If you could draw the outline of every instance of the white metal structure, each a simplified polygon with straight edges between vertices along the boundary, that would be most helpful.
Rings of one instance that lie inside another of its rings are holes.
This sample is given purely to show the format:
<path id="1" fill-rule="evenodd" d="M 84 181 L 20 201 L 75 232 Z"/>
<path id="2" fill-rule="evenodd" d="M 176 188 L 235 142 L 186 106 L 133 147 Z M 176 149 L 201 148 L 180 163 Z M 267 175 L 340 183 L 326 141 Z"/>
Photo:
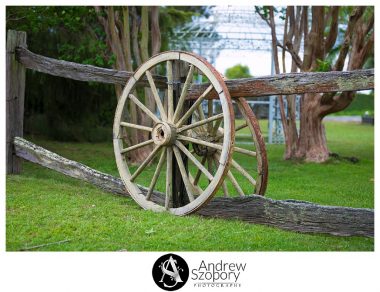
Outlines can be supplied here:
<path id="1" fill-rule="evenodd" d="M 215 64 L 215 61 L 221 50 L 252 51 L 264 51 L 271 52 L 271 34 L 268 26 L 255 11 L 255 6 L 215 6 L 207 8 L 206 13 L 209 17 L 194 17 L 192 22 L 186 26 L 178 28 L 175 33 L 176 36 L 171 45 L 171 49 L 185 49 L 196 53 L 207 59 L 211 64 Z M 247 100 L 252 107 L 256 104 L 264 104 L 269 106 L 268 143 L 284 143 L 281 120 L 278 109 L 278 103 L 277 98 L 273 96 L 260 101 L 254 100 Z M 283 32 L 283 27 L 278 25 L 277 29 Z M 271 64 L 271 74 L 274 74 L 273 64 Z M 277 21 L 278 24 L 283 22 Z"/>

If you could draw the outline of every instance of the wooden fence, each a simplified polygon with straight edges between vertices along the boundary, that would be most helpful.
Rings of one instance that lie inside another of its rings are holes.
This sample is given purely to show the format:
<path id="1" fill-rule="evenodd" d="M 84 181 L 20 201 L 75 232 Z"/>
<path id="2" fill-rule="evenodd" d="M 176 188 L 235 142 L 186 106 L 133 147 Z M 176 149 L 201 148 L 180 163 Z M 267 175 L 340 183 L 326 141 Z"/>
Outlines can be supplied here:
<path id="1" fill-rule="evenodd" d="M 91 179 L 71 175 L 70 167 L 58 159 L 54 164 L 45 163 L 47 158 L 51 158 L 57 155 L 46 150 L 23 139 L 23 124 L 25 89 L 25 70 L 29 69 L 60 77 L 83 81 L 91 81 L 124 85 L 133 73 L 53 59 L 33 53 L 27 49 L 26 33 L 9 30 L 7 35 L 6 58 L 6 166 L 7 174 L 17 174 L 21 172 L 21 158 L 34 162 L 77 178 L 82 179 L 99 186 L 95 177 L 100 174 L 101 184 L 106 185 L 110 181 L 118 186 L 107 191 L 127 195 L 119 179 L 92 170 L 86 175 L 96 175 Z M 271 225 L 303 232 L 321 232 L 339 235 L 358 235 L 373 236 L 374 215 L 373 210 L 320 206 L 308 202 L 286 201 L 279 201 L 251 196 L 244 199 L 238 198 L 217 198 L 197 213 L 206 216 L 236 218 L 250 222 Z M 374 69 L 339 72 L 317 72 L 284 74 L 254 78 L 235 79 L 226 81 L 227 86 L 233 98 L 242 97 L 256 97 L 274 95 L 283 95 L 322 92 L 352 91 L 374 89 Z M 202 93 L 208 84 L 194 85 L 190 89 L 190 98 L 197 98 Z M 157 87 L 166 87 L 166 78 L 158 75 L 153 75 Z M 36 149 L 46 153 L 41 156 L 35 156 Z M 146 79 L 139 84 L 143 86 L 148 84 Z M 322 221 L 320 216 L 324 216 L 329 222 Z M 247 206 L 246 212 L 242 206 Z"/>

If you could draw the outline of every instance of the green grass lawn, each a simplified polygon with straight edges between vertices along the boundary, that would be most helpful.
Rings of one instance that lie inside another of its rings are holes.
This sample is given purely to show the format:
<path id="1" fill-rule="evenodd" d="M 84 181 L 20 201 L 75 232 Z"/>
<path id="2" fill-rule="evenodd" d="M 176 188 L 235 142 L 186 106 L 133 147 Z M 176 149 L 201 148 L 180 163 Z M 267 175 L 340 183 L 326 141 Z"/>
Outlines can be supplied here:
<path id="1" fill-rule="evenodd" d="M 55 172 L 25 161 L 23 174 L 7 176 L 7 195 L 6 240 L 8 252 L 33 246 L 65 240 L 69 242 L 42 247 L 34 250 L 71 251 L 83 250 L 114 251 L 118 250 L 139 251 L 167 250 L 206 251 L 322 251 L 364 250 L 369 251 L 374 250 L 374 239 L 359 237 L 338 237 L 320 234 L 304 234 L 286 231 L 266 226 L 243 223 L 236 220 L 208 219 L 194 215 L 182 217 L 142 210 L 132 199 L 109 194 L 81 181 L 69 178 Z M 269 181 L 266 196 L 275 199 L 290 199 L 303 200 L 322 204 L 370 208 L 374 208 L 374 127 L 366 125 L 328 122 L 326 126 L 330 151 L 338 153 L 342 156 L 356 156 L 360 163 L 354 164 L 345 160 L 334 159 L 320 165 L 282 160 L 283 145 L 267 145 L 269 163 Z M 94 168 L 114 175 L 118 175 L 113 155 L 112 143 L 62 143 L 37 139 L 32 140 L 36 143 L 65 157 L 79 161 Z M 238 138 L 238 142 L 247 138 Z"/>

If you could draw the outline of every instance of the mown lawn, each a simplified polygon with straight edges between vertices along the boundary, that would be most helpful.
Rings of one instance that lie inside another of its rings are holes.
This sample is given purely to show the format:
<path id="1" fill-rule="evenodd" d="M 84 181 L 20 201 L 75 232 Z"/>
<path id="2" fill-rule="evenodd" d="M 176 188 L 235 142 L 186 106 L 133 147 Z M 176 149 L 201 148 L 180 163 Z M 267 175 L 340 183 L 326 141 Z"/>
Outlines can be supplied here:
<path id="1" fill-rule="evenodd" d="M 6 242 L 8 251 L 14 251 L 33 246 L 66 240 L 70 241 L 38 248 L 32 250 L 72 251 L 87 250 L 110 251 L 124 250 L 133 251 L 173 250 L 202 251 L 322 251 L 364 250 L 369 251 L 374 250 L 374 239 L 359 237 L 338 237 L 320 234 L 316 235 L 291 232 L 265 226 L 244 223 L 234 220 L 207 219 L 196 216 L 176 217 L 168 214 L 156 213 L 142 210 L 132 199 L 109 194 L 83 182 L 69 178 L 25 161 L 22 175 L 7 176 L 7 193 Z M 365 125 L 328 122 L 326 126 L 330 150 L 342 156 L 354 156 L 360 160 L 355 164 L 343 159 L 333 159 L 326 163 L 319 165 L 282 160 L 283 145 L 267 145 L 270 176 L 266 195 L 271 198 L 304 200 L 322 204 L 370 208 L 374 208 L 374 127 Z M 62 143 L 37 139 L 31 139 L 36 143 L 73 160 L 77 160 L 101 171 L 118 175 L 113 155 L 112 143 Z"/>

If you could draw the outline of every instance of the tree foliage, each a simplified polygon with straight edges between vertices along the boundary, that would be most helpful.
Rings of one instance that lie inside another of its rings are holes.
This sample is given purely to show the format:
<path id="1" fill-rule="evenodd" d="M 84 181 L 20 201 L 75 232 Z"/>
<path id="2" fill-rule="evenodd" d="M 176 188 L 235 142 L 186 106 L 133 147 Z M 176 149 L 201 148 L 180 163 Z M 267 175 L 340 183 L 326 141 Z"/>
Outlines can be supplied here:
<path id="1" fill-rule="evenodd" d="M 6 28 L 27 32 L 28 49 L 35 53 L 54 58 L 80 63 L 131 71 L 135 70 L 140 63 L 153 54 L 168 49 L 176 27 L 190 21 L 192 16 L 203 12 L 202 7 L 140 7 L 126 6 L 104 7 L 80 6 L 8 6 L 6 10 Z M 106 84 L 81 82 L 52 76 L 27 70 L 26 83 L 25 118 L 25 126 L 26 134 L 40 134 L 52 139 L 64 140 L 89 141 L 111 140 L 112 124 L 117 101 L 114 87 Z M 114 34 L 112 39 L 111 31 L 106 29 L 103 20 L 107 21 Z M 124 60 L 120 60 L 119 56 L 123 53 Z M 123 45 L 115 50 L 119 44 Z"/>
<path id="2" fill-rule="evenodd" d="M 239 64 L 236 65 L 225 70 L 225 76 L 229 79 L 246 78 L 251 77 L 253 76 L 250 73 L 249 67 L 245 65 Z"/>

